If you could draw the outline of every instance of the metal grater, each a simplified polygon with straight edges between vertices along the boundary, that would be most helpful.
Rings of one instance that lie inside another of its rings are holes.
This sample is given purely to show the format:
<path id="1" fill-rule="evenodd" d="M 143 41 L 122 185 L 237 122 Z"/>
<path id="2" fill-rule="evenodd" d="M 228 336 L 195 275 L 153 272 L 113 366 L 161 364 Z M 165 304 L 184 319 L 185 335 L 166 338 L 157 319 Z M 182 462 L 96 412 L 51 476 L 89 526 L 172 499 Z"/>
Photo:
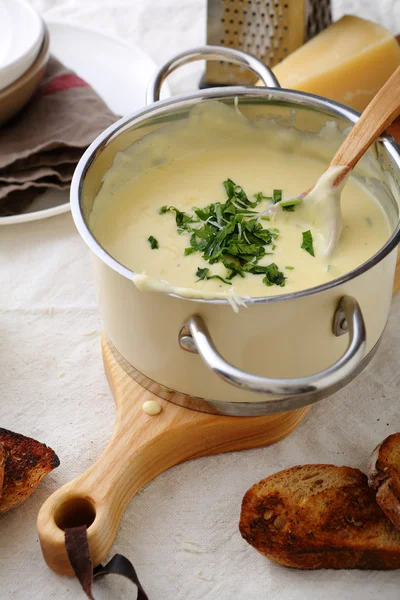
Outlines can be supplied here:
<path id="1" fill-rule="evenodd" d="M 224 46 L 244 51 L 256 57 L 271 68 L 331 23 L 331 0 L 208 0 L 207 25 L 207 44 Z M 230 85 L 250 85 L 255 83 L 255 76 L 247 70 L 225 62 L 208 61 L 203 86 Z"/>

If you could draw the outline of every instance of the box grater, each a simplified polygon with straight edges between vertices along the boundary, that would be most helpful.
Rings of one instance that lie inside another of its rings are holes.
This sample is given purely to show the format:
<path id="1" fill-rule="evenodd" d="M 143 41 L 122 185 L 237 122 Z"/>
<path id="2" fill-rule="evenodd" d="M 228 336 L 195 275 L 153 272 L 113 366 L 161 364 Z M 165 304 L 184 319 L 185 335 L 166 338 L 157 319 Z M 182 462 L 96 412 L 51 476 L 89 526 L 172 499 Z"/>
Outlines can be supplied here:
<path id="1" fill-rule="evenodd" d="M 207 0 L 207 44 L 225 46 L 243 51 L 256 57 L 271 68 L 331 23 L 331 0 Z M 241 67 L 218 61 L 208 61 L 202 87 L 221 85 L 250 85 L 255 83 L 254 75 Z"/>

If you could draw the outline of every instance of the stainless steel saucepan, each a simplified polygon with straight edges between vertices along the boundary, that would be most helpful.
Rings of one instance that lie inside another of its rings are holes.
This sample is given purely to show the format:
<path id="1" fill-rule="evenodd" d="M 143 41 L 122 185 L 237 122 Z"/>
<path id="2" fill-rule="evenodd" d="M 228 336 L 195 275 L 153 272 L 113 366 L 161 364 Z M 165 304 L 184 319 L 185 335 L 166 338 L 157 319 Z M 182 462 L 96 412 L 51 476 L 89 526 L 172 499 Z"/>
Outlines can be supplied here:
<path id="1" fill-rule="evenodd" d="M 376 176 L 368 182 L 387 215 L 391 229 L 390 237 L 377 254 L 354 270 L 328 283 L 295 293 L 255 299 L 236 314 L 226 300 L 193 300 L 165 293 L 139 291 L 132 281 L 133 273 L 107 253 L 99 244 L 89 227 L 88 219 L 103 178 L 117 153 L 173 121 L 184 121 L 195 104 L 219 101 L 232 106 L 237 97 L 241 112 L 250 119 L 262 116 L 278 119 L 282 126 L 293 126 L 302 131 L 317 131 L 328 121 L 335 121 L 341 130 L 356 122 L 358 114 L 345 106 L 318 96 L 282 89 L 272 72 L 256 59 L 236 50 L 207 46 L 180 54 L 168 62 L 150 82 L 146 107 L 130 116 L 119 120 L 96 139 L 83 156 L 74 175 L 71 192 L 72 214 L 80 234 L 92 251 L 103 326 L 120 364 L 145 387 L 164 398 L 191 409 L 228 415 L 260 415 L 291 410 L 317 401 L 337 391 L 364 369 L 376 351 L 386 324 L 390 307 L 396 257 L 396 247 L 400 240 L 399 217 L 400 158 L 398 146 L 389 136 L 384 136 L 374 146 L 372 159 L 376 167 Z M 225 60 L 248 67 L 262 79 L 266 87 L 234 87 L 214 88 L 159 101 L 160 88 L 166 77 L 180 65 L 199 59 Z"/>

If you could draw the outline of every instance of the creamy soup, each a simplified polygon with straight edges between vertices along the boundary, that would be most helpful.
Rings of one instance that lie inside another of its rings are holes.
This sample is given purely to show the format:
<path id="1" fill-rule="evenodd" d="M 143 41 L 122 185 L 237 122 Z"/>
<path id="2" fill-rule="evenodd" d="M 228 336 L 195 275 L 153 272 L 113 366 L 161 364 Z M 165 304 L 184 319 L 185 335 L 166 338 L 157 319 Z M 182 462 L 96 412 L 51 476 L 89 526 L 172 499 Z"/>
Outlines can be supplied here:
<path id="1" fill-rule="evenodd" d="M 337 248 L 328 259 L 324 253 L 324 233 L 317 215 L 301 204 L 281 206 L 269 216 L 260 217 L 276 202 L 290 198 L 312 186 L 326 169 L 327 161 L 321 158 L 317 148 L 323 148 L 329 128 L 314 139 L 267 121 L 249 122 L 237 110 L 215 103 L 194 109 L 187 120 L 155 132 L 118 155 L 105 177 L 90 217 L 90 226 L 101 245 L 119 262 L 135 272 L 134 281 L 139 288 L 169 291 L 191 297 L 260 297 L 294 292 L 331 281 L 359 266 L 377 252 L 389 238 L 389 226 L 384 212 L 368 191 L 354 178 L 350 177 L 341 193 L 343 231 Z"/>

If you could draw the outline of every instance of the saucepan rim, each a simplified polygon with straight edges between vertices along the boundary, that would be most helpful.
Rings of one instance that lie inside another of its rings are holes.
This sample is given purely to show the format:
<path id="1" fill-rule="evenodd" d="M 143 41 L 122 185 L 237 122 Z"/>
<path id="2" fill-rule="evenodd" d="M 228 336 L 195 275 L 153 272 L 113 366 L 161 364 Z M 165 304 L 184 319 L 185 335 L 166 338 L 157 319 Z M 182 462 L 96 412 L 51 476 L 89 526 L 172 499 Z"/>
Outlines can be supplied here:
<path id="1" fill-rule="evenodd" d="M 171 109 L 191 107 L 195 101 L 222 100 L 236 97 L 240 99 L 257 98 L 264 99 L 267 104 L 279 101 L 330 113 L 334 116 L 345 118 L 351 123 L 355 123 L 359 117 L 358 112 L 338 102 L 316 95 L 283 88 L 267 88 L 247 86 L 233 86 L 231 87 L 218 87 L 187 94 L 175 96 L 166 100 L 159 101 L 118 120 L 97 137 L 82 156 L 75 170 L 71 185 L 70 199 L 72 216 L 79 233 L 90 249 L 109 267 L 127 279 L 133 280 L 135 273 L 120 263 L 103 248 L 92 233 L 84 217 L 82 207 L 82 197 L 85 178 L 93 163 L 111 139 L 115 139 L 116 135 L 128 125 L 137 126 L 143 119 L 153 116 L 167 115 Z M 270 302 L 280 302 L 321 293 L 342 285 L 366 272 L 386 257 L 400 243 L 400 216 L 396 228 L 382 248 L 368 260 L 342 276 L 329 282 L 299 291 L 273 296 L 264 296 L 251 299 L 251 304 L 260 304 Z M 400 147 L 389 134 L 385 134 L 379 139 L 397 167 L 400 186 Z M 174 293 L 163 292 L 169 296 L 194 302 L 230 305 L 227 299 L 187 298 Z"/>

